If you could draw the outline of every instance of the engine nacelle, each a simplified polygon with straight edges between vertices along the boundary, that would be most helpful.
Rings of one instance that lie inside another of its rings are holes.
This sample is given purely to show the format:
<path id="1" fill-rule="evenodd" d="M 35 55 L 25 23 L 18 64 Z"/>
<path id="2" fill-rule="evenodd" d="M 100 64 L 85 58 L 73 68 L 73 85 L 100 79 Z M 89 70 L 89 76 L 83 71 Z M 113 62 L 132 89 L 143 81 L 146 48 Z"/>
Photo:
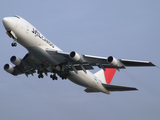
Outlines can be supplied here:
<path id="1" fill-rule="evenodd" d="M 74 51 L 72 51 L 69 56 L 72 60 L 76 61 L 83 62 L 80 55 Z"/>
<path id="2" fill-rule="evenodd" d="M 19 64 L 20 66 L 21 60 L 21 59 L 15 56 L 12 56 L 10 60 L 13 64 L 18 66 Z"/>
<path id="3" fill-rule="evenodd" d="M 14 70 L 13 66 L 9 65 L 11 64 L 7 64 L 4 66 L 4 70 L 9 73 L 12 73 Z"/>
<path id="4" fill-rule="evenodd" d="M 116 67 L 122 67 L 123 66 L 121 62 L 115 58 L 111 56 L 109 56 L 107 60 L 109 64 L 110 64 Z"/>

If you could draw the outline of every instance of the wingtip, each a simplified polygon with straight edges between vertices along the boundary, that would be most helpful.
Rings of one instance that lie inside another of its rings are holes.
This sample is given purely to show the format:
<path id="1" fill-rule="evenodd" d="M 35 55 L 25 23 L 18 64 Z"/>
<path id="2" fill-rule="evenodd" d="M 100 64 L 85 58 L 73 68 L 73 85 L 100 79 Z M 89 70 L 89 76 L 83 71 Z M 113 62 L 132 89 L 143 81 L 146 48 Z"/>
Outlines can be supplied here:
<path id="1" fill-rule="evenodd" d="M 132 88 L 128 91 L 132 91 L 137 90 L 138 92 L 138 89 L 133 87 L 134 88 Z"/>
<path id="2" fill-rule="evenodd" d="M 151 66 L 157 66 L 151 62 L 149 62 Z"/>
<path id="3" fill-rule="evenodd" d="M 160 68 L 159 66 L 156 66 L 159 70 Z"/>
<path id="4" fill-rule="evenodd" d="M 160 67 L 156 65 L 151 62 L 150 63 L 151 65 L 156 67 L 160 69 Z"/>
<path id="5" fill-rule="evenodd" d="M 138 89 L 136 88 L 134 89 L 138 91 Z"/>

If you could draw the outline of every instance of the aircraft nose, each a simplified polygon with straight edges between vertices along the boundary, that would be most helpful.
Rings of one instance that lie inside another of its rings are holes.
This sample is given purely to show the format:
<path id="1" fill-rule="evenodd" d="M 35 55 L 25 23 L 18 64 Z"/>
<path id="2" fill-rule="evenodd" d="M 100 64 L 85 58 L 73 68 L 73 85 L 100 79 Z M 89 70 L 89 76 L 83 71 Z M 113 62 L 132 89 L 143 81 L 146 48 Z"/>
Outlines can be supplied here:
<path id="1" fill-rule="evenodd" d="M 2 22 L 3 20 L 3 24 L 5 28 L 7 31 L 12 29 L 12 28 L 16 26 L 16 20 L 12 17 L 7 17 L 3 18 Z"/>

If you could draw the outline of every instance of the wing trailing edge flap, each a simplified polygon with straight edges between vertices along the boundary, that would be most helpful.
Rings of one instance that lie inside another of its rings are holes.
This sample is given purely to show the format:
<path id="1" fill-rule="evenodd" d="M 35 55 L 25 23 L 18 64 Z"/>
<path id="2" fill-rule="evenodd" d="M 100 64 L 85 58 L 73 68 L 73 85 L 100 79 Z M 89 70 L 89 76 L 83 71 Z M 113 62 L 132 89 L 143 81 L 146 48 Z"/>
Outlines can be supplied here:
<path id="1" fill-rule="evenodd" d="M 91 69 L 95 69 L 90 65 L 89 64 L 74 64 L 74 65 L 72 65 L 72 66 L 70 65 L 70 66 L 68 66 L 70 70 L 75 70 L 73 68 L 74 67 L 76 70 L 91 70 Z M 73 66 L 73 67 L 72 67 Z"/>
<path id="2" fill-rule="evenodd" d="M 112 91 L 126 91 L 139 90 L 137 88 L 131 87 L 122 86 L 114 85 L 106 84 L 102 84 L 107 90 Z"/>

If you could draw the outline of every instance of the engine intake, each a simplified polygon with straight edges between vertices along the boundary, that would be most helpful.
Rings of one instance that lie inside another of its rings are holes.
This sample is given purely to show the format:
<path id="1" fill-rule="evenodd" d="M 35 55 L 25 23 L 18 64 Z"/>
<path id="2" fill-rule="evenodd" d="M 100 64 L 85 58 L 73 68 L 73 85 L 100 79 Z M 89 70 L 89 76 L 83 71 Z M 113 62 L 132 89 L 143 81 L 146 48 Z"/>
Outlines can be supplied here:
<path id="1" fill-rule="evenodd" d="M 15 56 L 12 56 L 10 60 L 13 64 L 18 66 L 19 64 L 20 66 L 21 60 L 21 59 Z"/>
<path id="2" fill-rule="evenodd" d="M 122 67 L 123 66 L 121 62 L 117 59 L 111 56 L 109 56 L 107 60 L 109 64 L 110 64 L 116 67 Z"/>
<path id="3" fill-rule="evenodd" d="M 72 60 L 76 61 L 83 62 L 80 55 L 74 51 L 72 51 L 69 56 Z"/>
<path id="4" fill-rule="evenodd" d="M 11 64 L 7 64 L 4 66 L 4 70 L 9 73 L 12 73 L 14 70 L 13 66 L 9 65 Z"/>

